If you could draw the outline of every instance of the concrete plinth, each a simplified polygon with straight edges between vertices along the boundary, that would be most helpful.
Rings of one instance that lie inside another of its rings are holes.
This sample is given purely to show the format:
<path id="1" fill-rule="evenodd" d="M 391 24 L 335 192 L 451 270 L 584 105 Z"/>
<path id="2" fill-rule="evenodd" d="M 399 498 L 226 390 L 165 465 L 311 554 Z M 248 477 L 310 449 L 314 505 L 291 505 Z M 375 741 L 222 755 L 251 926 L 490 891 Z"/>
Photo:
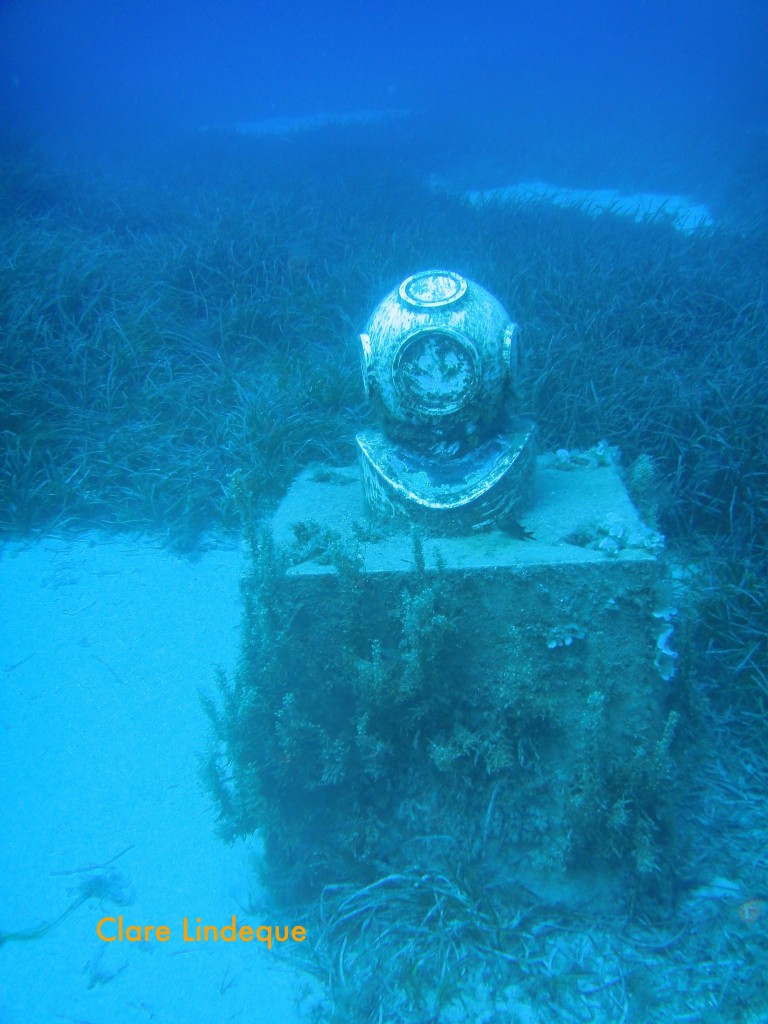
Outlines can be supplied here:
<path id="1" fill-rule="evenodd" d="M 592 871 L 647 877 L 663 869 L 671 743 L 677 716 L 669 714 L 671 681 L 677 668 L 671 609 L 660 556 L 661 538 L 640 521 L 611 458 L 598 451 L 568 458 L 542 457 L 537 462 L 535 499 L 522 521 L 463 537 L 415 537 L 368 520 L 359 468 L 310 467 L 294 483 L 270 523 L 275 542 L 293 554 L 281 587 L 291 613 L 284 665 L 296 728 L 318 763 L 290 782 L 302 788 L 305 809 L 314 798 L 328 819 L 349 816 L 325 833 L 353 848 L 352 859 L 400 866 L 425 856 L 425 844 L 447 856 L 457 846 L 515 867 L 515 874 L 538 891 L 567 888 L 568 879 Z M 282 745 L 278 758 L 294 758 L 298 749 Z M 305 840 L 323 846 L 322 833 Z M 301 666 L 313 666 L 302 683 Z"/>

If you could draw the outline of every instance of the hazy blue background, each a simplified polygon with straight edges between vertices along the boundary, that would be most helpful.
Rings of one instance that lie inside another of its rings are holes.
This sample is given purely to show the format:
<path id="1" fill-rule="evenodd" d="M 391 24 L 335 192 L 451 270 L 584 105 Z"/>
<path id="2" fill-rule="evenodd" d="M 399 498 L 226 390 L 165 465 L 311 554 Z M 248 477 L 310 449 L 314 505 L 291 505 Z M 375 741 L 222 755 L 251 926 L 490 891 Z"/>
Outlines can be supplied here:
<path id="1" fill-rule="evenodd" d="M 768 5 L 763 0 L 592 2 L 437 3 L 370 2 L 264 2 L 241 0 L 191 3 L 139 0 L 5 0 L 0 8 L 0 109 L 5 125 L 52 146 L 102 147 L 106 141 L 166 134 L 203 125 L 316 112 L 391 108 L 430 115 L 441 133 L 493 135 L 498 130 L 519 132 L 521 140 L 577 140 L 614 137 L 624 146 L 633 138 L 664 147 L 667 139 L 722 140 L 741 130 L 766 132 L 768 125 L 768 91 L 765 68 L 768 43 Z"/>

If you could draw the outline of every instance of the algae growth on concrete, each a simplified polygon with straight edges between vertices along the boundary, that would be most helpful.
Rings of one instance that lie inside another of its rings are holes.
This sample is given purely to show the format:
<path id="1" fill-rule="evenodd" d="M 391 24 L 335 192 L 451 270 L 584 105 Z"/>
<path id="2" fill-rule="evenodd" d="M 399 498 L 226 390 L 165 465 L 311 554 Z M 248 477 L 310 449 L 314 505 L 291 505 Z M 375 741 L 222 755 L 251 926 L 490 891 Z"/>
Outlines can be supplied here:
<path id="1" fill-rule="evenodd" d="M 541 894 L 562 896 L 573 881 L 616 906 L 663 872 L 672 886 L 670 751 L 678 716 L 660 657 L 660 640 L 674 662 L 669 583 L 659 554 L 663 538 L 641 521 L 624 488 L 612 452 L 606 448 L 540 458 L 536 496 L 519 539 L 496 528 L 465 537 L 429 537 L 396 523 L 388 526 L 366 520 L 359 470 L 312 466 L 298 477 L 259 539 L 244 587 L 246 603 L 241 664 L 233 680 L 222 680 L 220 706 L 209 705 L 217 737 L 209 768 L 225 835 L 260 834 L 265 842 L 265 874 L 283 898 L 319 898 L 324 886 L 341 882 L 369 883 L 381 873 L 480 857 L 498 875 L 513 860 L 516 878 Z"/>

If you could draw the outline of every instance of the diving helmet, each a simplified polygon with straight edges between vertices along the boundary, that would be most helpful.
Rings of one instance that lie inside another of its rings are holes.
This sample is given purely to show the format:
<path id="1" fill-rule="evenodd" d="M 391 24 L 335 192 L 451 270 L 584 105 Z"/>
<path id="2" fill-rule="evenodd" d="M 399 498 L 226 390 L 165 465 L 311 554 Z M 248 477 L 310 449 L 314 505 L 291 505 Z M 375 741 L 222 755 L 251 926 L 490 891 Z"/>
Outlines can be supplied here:
<path id="1" fill-rule="evenodd" d="M 518 328 L 499 301 L 479 285 L 452 270 L 428 270 L 411 275 L 383 298 L 360 336 L 363 378 L 366 392 L 379 417 L 380 426 L 357 434 L 367 500 L 375 514 L 386 516 L 402 513 L 442 532 L 455 533 L 483 527 L 512 512 L 531 496 L 535 457 L 533 424 L 512 413 L 518 367 Z"/>

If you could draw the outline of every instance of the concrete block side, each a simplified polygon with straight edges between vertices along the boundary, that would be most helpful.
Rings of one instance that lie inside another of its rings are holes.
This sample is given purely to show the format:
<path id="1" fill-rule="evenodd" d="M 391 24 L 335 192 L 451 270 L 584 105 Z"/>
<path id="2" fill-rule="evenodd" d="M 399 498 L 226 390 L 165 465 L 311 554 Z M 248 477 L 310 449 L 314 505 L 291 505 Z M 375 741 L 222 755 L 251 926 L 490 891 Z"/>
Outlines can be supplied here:
<path id="1" fill-rule="evenodd" d="M 483 844 L 514 860 L 519 877 L 548 894 L 591 865 L 592 883 L 604 888 L 627 872 L 639 880 L 659 870 L 660 834 L 665 828 L 669 744 L 674 723 L 667 710 L 668 687 L 653 664 L 657 625 L 652 615 L 660 567 L 652 561 L 476 572 L 344 573 L 284 577 L 279 583 L 287 628 L 268 684 L 256 679 L 265 707 L 255 729 L 279 721 L 263 795 L 272 802 L 265 819 L 252 822 L 264 830 L 275 871 L 284 876 L 288 850 L 294 867 L 307 852 L 350 873 L 369 862 L 403 867 L 425 835 L 449 837 L 467 852 Z"/>

